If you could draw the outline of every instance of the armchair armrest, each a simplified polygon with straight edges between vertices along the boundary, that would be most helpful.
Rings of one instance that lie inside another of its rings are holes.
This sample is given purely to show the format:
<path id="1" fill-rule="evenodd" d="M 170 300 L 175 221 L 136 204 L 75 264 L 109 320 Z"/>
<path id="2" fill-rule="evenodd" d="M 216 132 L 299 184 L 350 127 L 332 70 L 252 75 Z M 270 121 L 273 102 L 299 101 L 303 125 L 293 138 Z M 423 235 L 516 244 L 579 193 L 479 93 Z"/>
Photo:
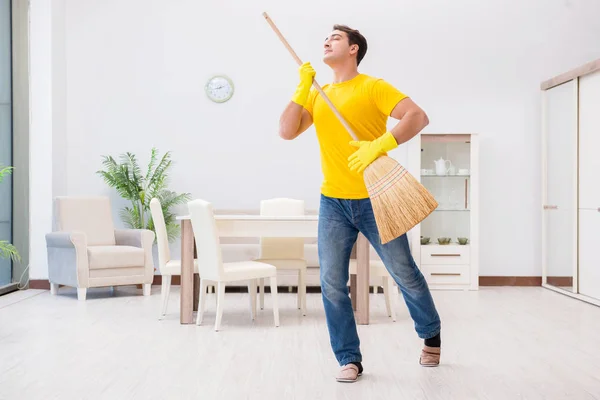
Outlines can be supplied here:
<path id="1" fill-rule="evenodd" d="M 143 229 L 118 229 L 114 231 L 115 235 L 116 245 L 123 245 L 144 248 L 152 248 L 153 243 L 155 235 L 151 230 Z"/>
<path id="2" fill-rule="evenodd" d="M 145 283 L 152 283 L 154 276 L 154 270 L 153 245 L 155 237 L 155 233 L 153 231 L 146 229 L 115 229 L 115 235 L 116 245 L 122 245 L 143 248 L 145 255 Z"/>
<path id="3" fill-rule="evenodd" d="M 87 238 L 84 232 L 52 232 L 45 235 L 47 244 L 48 266 L 48 278 L 51 283 L 61 284 L 70 286 L 83 288 L 88 286 L 89 278 L 89 265 L 87 251 Z"/>
<path id="4" fill-rule="evenodd" d="M 81 245 L 87 247 L 87 242 L 85 234 L 81 232 L 52 232 L 46 234 L 46 239 L 47 247 L 68 248 L 72 248 L 77 245 Z"/>

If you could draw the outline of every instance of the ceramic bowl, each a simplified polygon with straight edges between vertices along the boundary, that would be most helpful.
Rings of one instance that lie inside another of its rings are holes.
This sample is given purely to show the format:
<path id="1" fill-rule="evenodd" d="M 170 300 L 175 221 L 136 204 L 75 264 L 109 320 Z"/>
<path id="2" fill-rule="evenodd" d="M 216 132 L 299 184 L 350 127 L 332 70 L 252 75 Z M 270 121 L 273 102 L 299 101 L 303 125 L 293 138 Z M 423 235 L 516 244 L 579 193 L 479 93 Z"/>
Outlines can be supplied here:
<path id="1" fill-rule="evenodd" d="M 447 237 L 441 237 L 439 238 L 438 239 L 438 243 L 442 245 L 446 245 L 450 243 L 451 242 L 451 238 Z"/>
<path id="2" fill-rule="evenodd" d="M 430 242 L 430 238 L 428 237 L 421 237 L 421 244 L 424 245 L 429 243 Z"/>
<path id="3" fill-rule="evenodd" d="M 469 239 L 464 237 L 458 237 L 457 239 L 459 244 L 461 245 L 465 245 L 467 244 Z"/>

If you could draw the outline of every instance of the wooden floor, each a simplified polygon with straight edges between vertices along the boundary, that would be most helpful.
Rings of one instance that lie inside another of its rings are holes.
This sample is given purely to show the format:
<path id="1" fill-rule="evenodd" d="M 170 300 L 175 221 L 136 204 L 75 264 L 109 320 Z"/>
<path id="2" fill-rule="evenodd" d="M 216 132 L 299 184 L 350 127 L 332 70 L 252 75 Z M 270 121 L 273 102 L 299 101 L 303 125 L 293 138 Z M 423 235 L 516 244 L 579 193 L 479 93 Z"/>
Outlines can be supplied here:
<path id="1" fill-rule="evenodd" d="M 280 293 L 281 327 L 274 328 L 269 295 L 265 299 L 265 307 L 254 322 L 250 320 L 247 294 L 227 293 L 221 332 L 214 332 L 214 295 L 210 295 L 204 326 L 180 326 L 178 316 L 178 287 L 174 287 L 168 316 L 160 322 L 157 317 L 160 299 L 159 287 L 153 287 L 152 296 L 144 298 L 134 287 L 89 290 L 87 302 L 77 302 L 74 289 L 61 289 L 58 296 L 51 296 L 48 291 L 31 290 L 0 297 L 0 399 L 360 399 L 600 399 L 600 308 L 541 288 L 485 287 L 478 292 L 433 292 L 442 320 L 442 364 L 439 368 L 424 369 L 417 364 L 421 343 L 417 337 L 403 302 L 398 305 L 398 320 L 394 323 L 386 316 L 383 294 L 371 294 L 372 317 L 370 326 L 359 326 L 366 372 L 357 384 L 341 384 L 333 380 L 338 368 L 331 352 L 320 294 L 309 294 L 307 300 L 308 315 L 303 318 L 295 307 L 295 294 Z"/>

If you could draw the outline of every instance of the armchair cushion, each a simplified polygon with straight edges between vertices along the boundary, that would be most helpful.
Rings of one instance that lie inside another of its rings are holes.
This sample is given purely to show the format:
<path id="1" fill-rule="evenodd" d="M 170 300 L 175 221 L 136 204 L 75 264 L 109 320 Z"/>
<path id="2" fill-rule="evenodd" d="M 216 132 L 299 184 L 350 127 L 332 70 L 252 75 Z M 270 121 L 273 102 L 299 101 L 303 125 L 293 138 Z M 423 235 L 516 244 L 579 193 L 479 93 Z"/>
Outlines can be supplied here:
<path id="1" fill-rule="evenodd" d="M 87 248 L 90 270 L 119 268 L 140 267 L 145 265 L 145 253 L 143 248 L 130 246 L 120 246 L 90 246 Z"/>

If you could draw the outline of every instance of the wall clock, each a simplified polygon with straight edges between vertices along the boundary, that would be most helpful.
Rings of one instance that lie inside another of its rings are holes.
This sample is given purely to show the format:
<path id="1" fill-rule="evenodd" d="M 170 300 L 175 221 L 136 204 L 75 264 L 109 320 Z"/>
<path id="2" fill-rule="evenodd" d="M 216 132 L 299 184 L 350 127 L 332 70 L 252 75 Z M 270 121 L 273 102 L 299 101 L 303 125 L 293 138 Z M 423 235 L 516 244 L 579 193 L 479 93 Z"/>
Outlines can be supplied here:
<path id="1" fill-rule="evenodd" d="M 209 99 L 217 103 L 222 103 L 228 101 L 232 96 L 234 92 L 234 86 L 232 80 L 226 76 L 222 75 L 217 75 L 210 78 L 207 82 L 205 86 L 205 91 Z"/>

